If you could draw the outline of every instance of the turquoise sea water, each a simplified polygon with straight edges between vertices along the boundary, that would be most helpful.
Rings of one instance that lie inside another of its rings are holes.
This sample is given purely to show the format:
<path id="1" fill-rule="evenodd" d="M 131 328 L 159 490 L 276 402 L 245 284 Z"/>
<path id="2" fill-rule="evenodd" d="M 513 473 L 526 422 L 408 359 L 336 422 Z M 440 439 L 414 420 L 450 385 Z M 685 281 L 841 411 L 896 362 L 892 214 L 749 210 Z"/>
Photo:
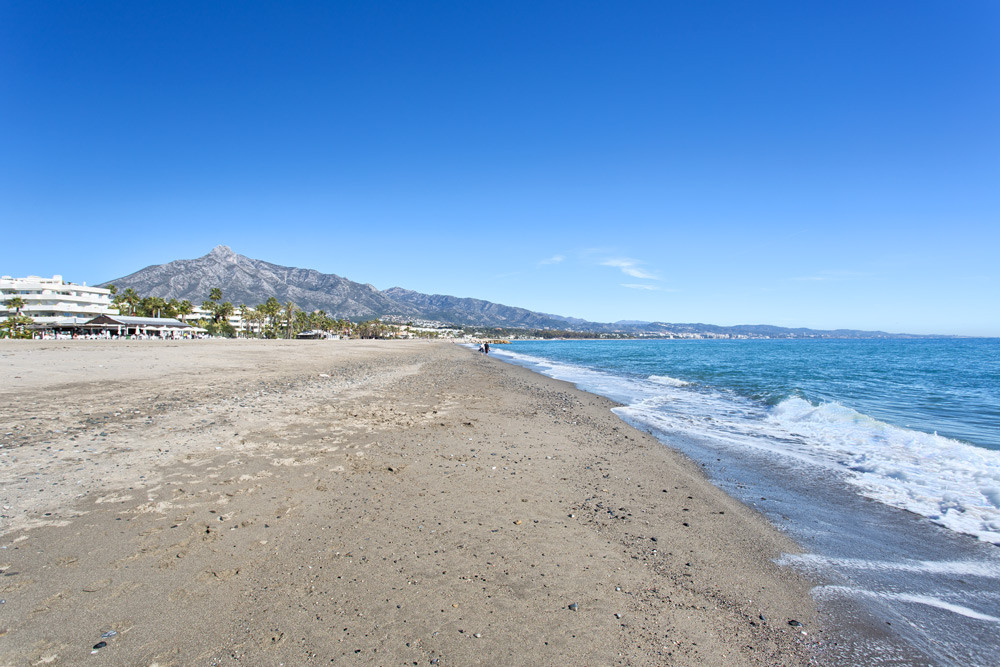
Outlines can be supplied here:
<path id="1" fill-rule="evenodd" d="M 732 495 L 757 508 L 807 549 L 808 554 L 786 557 L 787 562 L 826 582 L 814 592 L 827 605 L 854 605 L 853 615 L 891 630 L 893 641 L 881 640 L 858 656 L 842 655 L 843 662 L 903 661 L 909 664 L 995 664 L 1000 645 L 1000 515 L 1000 339 L 937 339 L 933 340 L 789 340 L 523 341 L 495 348 L 497 356 L 618 401 L 615 413 L 701 463 L 710 478 Z"/>
<path id="2" fill-rule="evenodd" d="M 691 384 L 691 389 L 721 390 L 772 405 L 796 396 L 816 405 L 835 402 L 897 426 L 937 433 L 983 447 L 1000 451 L 1000 339 L 943 339 L 939 340 L 778 340 L 606 341 L 517 341 L 509 348 L 514 351 L 633 377 L 665 375 Z"/>

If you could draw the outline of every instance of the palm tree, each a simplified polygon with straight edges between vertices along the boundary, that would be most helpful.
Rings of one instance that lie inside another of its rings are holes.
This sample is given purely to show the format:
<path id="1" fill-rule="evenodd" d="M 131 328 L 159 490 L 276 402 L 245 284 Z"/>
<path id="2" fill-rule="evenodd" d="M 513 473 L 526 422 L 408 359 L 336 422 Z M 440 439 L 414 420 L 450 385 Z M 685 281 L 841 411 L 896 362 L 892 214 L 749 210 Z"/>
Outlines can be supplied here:
<path id="1" fill-rule="evenodd" d="M 190 301 L 186 300 L 182 300 L 177 307 L 177 313 L 181 318 L 182 320 L 188 316 L 193 312 L 193 307 Z"/>
<path id="2" fill-rule="evenodd" d="M 201 307 L 212 314 L 212 321 L 216 324 L 219 320 L 217 309 L 222 297 L 222 289 L 215 287 L 217 288 L 211 288 L 209 298 L 201 303 Z"/>
<path id="3" fill-rule="evenodd" d="M 295 333 L 303 331 L 310 327 L 310 316 L 304 311 L 300 310 L 295 313 Z"/>
<path id="4" fill-rule="evenodd" d="M 266 320 L 265 331 L 268 337 L 277 337 L 277 321 L 281 308 L 280 302 L 272 295 L 264 304 L 257 305 L 257 310 Z"/>
<path id="5" fill-rule="evenodd" d="M 173 318 L 177 317 L 180 304 L 175 298 L 171 298 L 169 302 L 167 302 L 163 310 L 163 313 L 165 317 Z"/>
<path id="6" fill-rule="evenodd" d="M 159 318 L 163 309 L 168 305 L 162 297 L 150 297 L 148 300 L 149 315 L 155 317 Z"/>
<path id="7" fill-rule="evenodd" d="M 247 334 L 248 318 L 249 310 L 246 305 L 241 303 L 238 310 L 239 310 L 241 328 L 243 331 L 245 337 L 250 337 Z"/>
<path id="8" fill-rule="evenodd" d="M 15 311 L 14 315 L 8 317 L 6 321 L 0 324 L 0 338 L 8 337 L 13 338 L 31 338 L 31 333 L 25 331 L 25 326 L 33 323 L 32 318 L 22 315 L 22 310 L 26 304 L 22 297 L 18 296 L 14 296 L 6 301 L 7 308 Z"/>
<path id="9" fill-rule="evenodd" d="M 228 322 L 229 317 L 231 317 L 234 311 L 233 303 L 227 301 L 219 305 L 214 309 L 213 316 L 216 323 Z"/>
<path id="10" fill-rule="evenodd" d="M 128 305 L 129 315 L 134 315 L 137 306 L 141 300 L 138 294 L 130 287 L 123 292 L 122 301 Z"/>
<path id="11" fill-rule="evenodd" d="M 284 312 L 286 323 L 286 338 L 291 338 L 292 321 L 297 307 L 292 301 L 288 301 L 284 307 Z"/>
<path id="12" fill-rule="evenodd" d="M 18 296 L 14 296 L 6 301 L 7 309 L 14 309 L 16 318 L 21 316 L 21 310 L 25 307 L 25 302 L 22 297 Z"/>
<path id="13" fill-rule="evenodd" d="M 334 321 L 322 310 L 316 310 L 309 314 L 308 318 L 310 328 L 322 331 L 332 331 L 335 325 Z"/>

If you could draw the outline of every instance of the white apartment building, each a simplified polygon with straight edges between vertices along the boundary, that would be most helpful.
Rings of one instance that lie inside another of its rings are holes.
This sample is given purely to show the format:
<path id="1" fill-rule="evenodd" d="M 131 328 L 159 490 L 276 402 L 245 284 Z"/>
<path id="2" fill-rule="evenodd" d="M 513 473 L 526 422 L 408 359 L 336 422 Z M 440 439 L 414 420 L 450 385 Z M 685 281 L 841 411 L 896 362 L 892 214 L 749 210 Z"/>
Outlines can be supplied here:
<path id="1" fill-rule="evenodd" d="M 0 319 L 14 315 L 15 309 L 8 306 L 8 301 L 14 297 L 20 297 L 24 303 L 21 313 L 33 319 L 36 325 L 58 327 L 82 324 L 100 315 L 118 315 L 118 310 L 111 305 L 110 289 L 80 285 L 63 281 L 62 276 L 57 275 L 50 278 L 30 276 L 24 278 L 0 277 Z"/>
<path id="2" fill-rule="evenodd" d="M 228 322 L 236 331 L 240 335 L 247 331 L 256 333 L 260 328 L 255 322 L 244 322 L 238 307 L 235 307 L 232 315 L 228 316 Z M 184 316 L 178 316 L 178 319 L 187 323 L 192 323 L 198 320 L 212 321 L 213 316 L 212 312 L 199 306 L 193 306 L 191 314 Z"/>

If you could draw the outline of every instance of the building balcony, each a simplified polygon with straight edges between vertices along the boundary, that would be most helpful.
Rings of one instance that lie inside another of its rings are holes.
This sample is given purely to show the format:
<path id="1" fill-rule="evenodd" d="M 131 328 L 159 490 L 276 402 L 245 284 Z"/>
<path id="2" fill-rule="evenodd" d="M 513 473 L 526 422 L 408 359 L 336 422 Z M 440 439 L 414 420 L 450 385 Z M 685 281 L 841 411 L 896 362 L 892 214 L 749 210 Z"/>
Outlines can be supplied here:
<path id="1" fill-rule="evenodd" d="M 26 304 L 33 303 L 53 303 L 70 302 L 88 304 L 96 304 L 110 306 L 112 302 L 110 298 L 102 298 L 99 294 L 96 299 L 94 296 L 65 294 L 54 292 L 45 294 L 25 293 L 0 295 L 0 303 L 4 303 L 11 298 L 20 297 Z"/>
<path id="2" fill-rule="evenodd" d="M 22 314 L 40 313 L 60 313 L 64 312 L 73 313 L 91 313 L 100 314 L 113 312 L 117 313 L 117 310 L 101 304 L 83 304 L 77 303 L 55 302 L 56 303 L 36 304 L 27 303 L 21 310 Z"/>

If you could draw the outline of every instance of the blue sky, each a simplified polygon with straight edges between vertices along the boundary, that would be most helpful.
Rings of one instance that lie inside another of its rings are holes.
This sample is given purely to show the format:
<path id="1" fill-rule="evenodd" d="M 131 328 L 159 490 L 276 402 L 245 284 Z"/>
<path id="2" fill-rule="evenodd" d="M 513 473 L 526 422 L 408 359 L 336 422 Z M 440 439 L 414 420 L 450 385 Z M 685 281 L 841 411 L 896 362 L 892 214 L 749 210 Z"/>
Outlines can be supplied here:
<path id="1" fill-rule="evenodd" d="M 92 284 L 171 260 L 201 256 L 222 243 L 249 257 L 333 273 L 376 285 L 478 298 L 597 321 L 626 319 L 840 328 L 1000 336 L 1000 5 L 992 0 L 953 2 L 342 2 L 7 2 L 0 9 L 0 274 L 54 275 Z"/>

